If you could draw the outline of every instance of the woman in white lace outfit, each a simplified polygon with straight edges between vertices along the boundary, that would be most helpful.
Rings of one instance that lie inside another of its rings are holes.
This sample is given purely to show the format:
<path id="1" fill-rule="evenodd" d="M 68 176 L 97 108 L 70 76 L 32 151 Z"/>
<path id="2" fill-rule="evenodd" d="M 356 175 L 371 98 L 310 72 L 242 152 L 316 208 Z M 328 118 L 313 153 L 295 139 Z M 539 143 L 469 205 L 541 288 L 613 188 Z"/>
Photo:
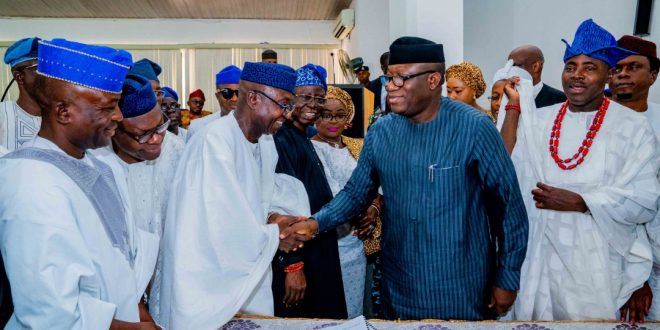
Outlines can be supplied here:
<path id="1" fill-rule="evenodd" d="M 328 86 L 327 101 L 316 124 L 319 133 L 312 138 L 312 143 L 323 165 L 327 180 L 334 196 L 344 187 L 357 165 L 357 159 L 362 146 L 362 139 L 355 139 L 342 136 L 343 130 L 349 127 L 354 115 L 354 106 L 348 93 L 337 87 Z M 349 222 L 337 228 L 338 244 L 348 317 L 353 318 L 362 314 L 366 271 L 366 263 L 365 248 L 363 242 L 360 238 L 371 236 L 376 226 L 371 226 L 366 232 L 356 230 L 353 222 Z M 377 203 L 366 212 L 379 212 L 379 207 Z"/>

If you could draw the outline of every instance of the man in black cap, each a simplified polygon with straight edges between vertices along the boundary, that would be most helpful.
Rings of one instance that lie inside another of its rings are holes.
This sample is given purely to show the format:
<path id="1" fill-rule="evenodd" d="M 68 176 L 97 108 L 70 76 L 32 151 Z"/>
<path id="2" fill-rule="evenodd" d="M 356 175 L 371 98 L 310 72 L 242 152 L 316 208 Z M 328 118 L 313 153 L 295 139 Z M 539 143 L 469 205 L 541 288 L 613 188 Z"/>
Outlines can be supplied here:
<path id="1" fill-rule="evenodd" d="M 369 87 L 370 82 L 369 78 L 370 78 L 369 66 L 361 66 L 355 69 L 355 73 L 360 84 L 367 88 Z"/>
<path id="2" fill-rule="evenodd" d="M 263 51 L 261 56 L 262 58 L 262 62 L 267 63 L 276 64 L 278 63 L 277 54 L 278 53 L 273 50 L 269 49 Z"/>
<path id="3" fill-rule="evenodd" d="M 354 217 L 372 201 L 381 186 L 386 207 L 382 215 L 382 299 L 384 318 L 389 319 L 449 319 L 480 320 L 494 317 L 505 312 L 514 302 L 519 285 L 520 268 L 525 256 L 528 225 L 524 206 L 513 167 L 497 131 L 488 117 L 464 104 L 441 97 L 444 57 L 442 45 L 418 37 L 401 37 L 391 44 L 387 80 L 388 100 L 393 113 L 378 120 L 371 128 L 365 140 L 358 164 L 350 180 L 332 201 L 311 217 L 318 221 L 320 231 L 326 231 Z"/>

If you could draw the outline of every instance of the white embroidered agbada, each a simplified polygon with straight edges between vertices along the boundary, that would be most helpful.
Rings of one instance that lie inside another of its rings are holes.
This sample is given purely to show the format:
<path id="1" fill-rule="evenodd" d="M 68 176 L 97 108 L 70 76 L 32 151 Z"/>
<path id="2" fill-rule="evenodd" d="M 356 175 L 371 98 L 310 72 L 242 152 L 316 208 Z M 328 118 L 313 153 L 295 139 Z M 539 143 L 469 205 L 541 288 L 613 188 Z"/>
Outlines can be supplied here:
<path id="1" fill-rule="evenodd" d="M 611 101 L 602 126 L 583 164 L 570 171 L 560 170 L 548 152 L 548 143 L 553 122 L 561 104 L 522 113 L 517 132 L 517 142 L 512 155 L 528 213 L 530 227 L 528 248 L 521 276 L 521 288 L 513 310 L 513 317 L 520 320 L 540 319 L 557 320 L 614 319 L 619 309 L 636 289 L 640 287 L 650 274 L 652 261 L 650 245 L 642 225 L 655 217 L 660 189 L 656 176 L 660 163 L 657 152 L 657 145 L 650 127 L 642 116 Z M 536 209 L 531 193 L 537 182 L 570 190 L 581 195 L 589 208 L 590 214 Z M 596 112 L 574 113 L 569 110 L 563 119 L 559 152 L 561 157 L 566 158 L 573 154 L 582 142 Z"/>
<path id="2" fill-rule="evenodd" d="M 183 141 L 171 132 L 166 131 L 161 147 L 161 154 L 157 159 L 150 161 L 145 161 L 132 164 L 128 164 L 119 158 L 111 147 L 94 150 L 93 154 L 100 160 L 108 164 L 116 163 L 124 173 L 124 183 L 127 187 L 127 193 L 126 198 L 131 202 L 133 218 L 137 227 L 148 232 L 155 234 L 160 238 L 162 235 L 169 198 L 171 183 L 180 157 L 185 145 Z M 149 294 L 149 311 L 154 319 L 159 318 L 159 303 L 161 278 L 161 262 L 158 262 L 154 274 Z"/>
<path id="3" fill-rule="evenodd" d="M 40 128 L 41 122 L 41 117 L 31 115 L 24 110 L 14 101 L 5 101 L 0 104 L 0 146 L 5 148 L 10 151 L 17 149 L 25 143 L 30 142 L 36 135 Z"/>
<path id="4" fill-rule="evenodd" d="M 133 268 L 122 251 L 112 245 L 102 222 L 89 199 L 74 181 L 52 164 L 32 159 L 9 159 L 5 157 L 0 160 L 0 243 L 6 270 L 10 280 L 15 309 L 6 329 L 26 328 L 41 329 L 108 329 L 113 318 L 134 323 L 139 321 L 138 304 L 154 270 L 158 248 L 158 238 L 154 235 L 135 228 L 132 220 L 128 201 L 122 200 L 126 217 L 129 247 L 136 256 Z M 65 153 L 50 141 L 36 136 L 35 140 L 24 145 Z M 90 157 L 86 156 L 81 161 L 93 166 Z M 116 180 L 119 191 L 127 187 L 121 185 L 121 180 Z M 122 173 L 111 167 L 115 178 Z"/>
<path id="5" fill-rule="evenodd" d="M 262 136 L 256 144 L 249 143 L 239 127 L 234 115 L 229 115 L 209 124 L 189 142 L 183 154 L 172 183 L 172 197 L 165 226 L 163 252 L 163 282 L 161 288 L 161 319 L 157 321 L 168 329 L 217 329 L 227 322 L 238 312 L 262 315 L 273 315 L 274 309 L 271 285 L 271 263 L 279 244 L 279 226 L 266 224 L 268 211 L 305 215 L 309 214 L 308 200 L 302 183 L 294 178 L 275 174 L 277 153 L 271 136 Z"/>

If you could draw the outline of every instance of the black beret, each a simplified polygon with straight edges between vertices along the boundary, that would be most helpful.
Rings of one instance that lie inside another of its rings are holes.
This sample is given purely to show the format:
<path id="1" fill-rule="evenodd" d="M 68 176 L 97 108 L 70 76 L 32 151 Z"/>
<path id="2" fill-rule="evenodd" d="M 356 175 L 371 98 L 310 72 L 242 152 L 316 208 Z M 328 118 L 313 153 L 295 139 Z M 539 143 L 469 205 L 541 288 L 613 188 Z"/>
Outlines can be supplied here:
<path id="1" fill-rule="evenodd" d="M 443 45 L 423 38 L 406 36 L 397 39 L 390 45 L 390 52 L 389 65 L 415 63 L 442 63 L 445 61 L 443 49 Z"/>

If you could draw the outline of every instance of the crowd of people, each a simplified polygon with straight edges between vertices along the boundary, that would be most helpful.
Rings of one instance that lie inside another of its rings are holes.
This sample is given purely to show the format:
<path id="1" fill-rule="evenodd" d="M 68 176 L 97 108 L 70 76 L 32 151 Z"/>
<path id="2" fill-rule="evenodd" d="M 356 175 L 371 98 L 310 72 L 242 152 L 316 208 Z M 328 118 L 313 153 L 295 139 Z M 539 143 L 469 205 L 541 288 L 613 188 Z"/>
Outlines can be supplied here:
<path id="1" fill-rule="evenodd" d="M 445 67 L 443 44 L 412 36 L 397 38 L 380 58 L 383 75 L 369 82 L 369 67 L 355 68 L 362 85 L 375 93 L 375 117 L 363 139 L 344 136 L 357 111 L 347 91 L 327 84 L 326 68 L 311 63 L 295 69 L 277 62 L 277 52 L 265 50 L 261 61 L 227 66 L 215 75 L 218 112 L 206 112 L 204 91 L 192 91 L 183 110 L 176 90 L 160 84 L 161 66 L 147 58 L 134 62 L 129 52 L 62 39 L 25 38 L 8 47 L 4 58 L 19 89 L 18 99 L 0 103 L 0 219 L 0 248 L 3 268 L 0 272 L 0 321 L 9 329 L 218 329 L 238 313 L 281 317 L 347 319 L 362 315 L 390 320 L 447 319 L 462 320 L 614 320 L 635 323 L 660 319 L 660 281 L 660 157 L 658 151 L 660 106 L 647 101 L 660 66 L 655 43 L 631 35 L 616 38 L 589 18 L 578 27 L 572 42 L 566 43 L 561 91 L 544 84 L 541 77 L 545 57 L 539 48 L 528 44 L 514 49 L 492 79 L 489 110 L 475 101 L 490 90 L 478 65 L 466 61 Z"/>

